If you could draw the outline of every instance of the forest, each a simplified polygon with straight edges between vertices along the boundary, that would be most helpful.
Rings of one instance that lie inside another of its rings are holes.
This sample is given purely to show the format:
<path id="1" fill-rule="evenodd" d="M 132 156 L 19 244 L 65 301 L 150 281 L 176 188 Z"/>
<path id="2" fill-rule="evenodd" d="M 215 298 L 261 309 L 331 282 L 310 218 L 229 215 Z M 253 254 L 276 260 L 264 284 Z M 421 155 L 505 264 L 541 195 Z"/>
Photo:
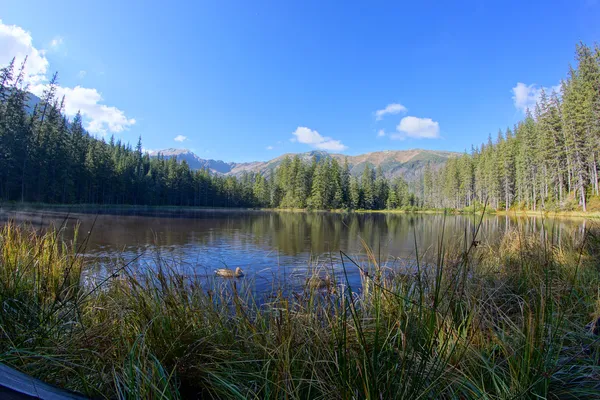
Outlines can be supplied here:
<path id="1" fill-rule="evenodd" d="M 560 83 L 560 92 L 547 93 L 542 89 L 535 108 L 527 111 L 524 119 L 504 132 L 499 131 L 495 143 L 490 135 L 487 143 L 458 158 L 451 159 L 439 173 L 427 170 L 424 175 L 422 199 L 426 207 L 459 209 L 487 203 L 491 208 L 498 209 L 560 210 L 564 211 L 589 210 L 588 202 L 599 194 L 598 160 L 600 147 L 600 48 L 597 44 L 593 49 L 580 43 L 576 48 L 576 67 L 570 67 L 567 79 Z"/>
<path id="2" fill-rule="evenodd" d="M 347 163 L 342 168 L 336 160 L 324 158 L 305 164 L 299 157 L 289 158 L 268 178 L 256 173 L 247 173 L 238 178 L 212 173 L 205 169 L 192 171 L 185 162 L 178 163 L 176 158 L 152 157 L 142 151 L 141 137 L 135 148 L 111 137 L 107 143 L 103 138 L 94 138 L 85 131 L 81 115 L 76 115 L 71 122 L 63 113 L 64 99 L 56 98 L 57 75 L 55 74 L 40 102 L 30 111 L 27 106 L 28 92 L 23 83 L 24 64 L 17 69 L 13 62 L 0 71 L 0 200 L 9 201 L 71 204 L 83 203 L 88 204 L 164 205 L 218 207 L 255 207 L 328 209 L 349 208 L 379 209 L 418 205 L 414 195 L 409 192 L 407 183 L 401 177 L 389 182 L 380 171 L 367 166 L 360 180 L 350 176 Z"/>
<path id="3" fill-rule="evenodd" d="M 175 158 L 151 157 L 142 150 L 141 136 L 135 148 L 112 137 L 108 141 L 90 136 L 84 128 L 81 114 L 69 120 L 64 113 L 64 100 L 56 97 L 57 73 L 51 80 L 39 103 L 29 110 L 27 88 L 23 81 L 25 64 L 16 67 L 14 61 L 0 70 L 0 199 L 4 201 L 73 204 L 173 205 L 178 206 L 298 208 L 315 209 L 413 209 L 418 207 L 462 209 L 486 204 L 494 209 L 588 210 L 590 200 L 599 195 L 598 160 L 600 148 L 600 48 L 577 44 L 576 49 L 576 67 L 570 67 L 567 78 L 561 82 L 559 92 L 546 93 L 542 90 L 534 110 L 528 110 L 523 120 L 482 145 L 459 157 L 451 158 L 439 172 L 427 166 L 422 181 L 411 185 L 401 178 L 389 179 L 367 164 L 360 178 L 350 175 L 348 165 L 326 157 L 306 163 L 298 157 L 288 158 L 268 177 L 250 172 L 238 177 L 220 175 L 206 170 L 191 170 L 185 162 L 178 163 Z"/>

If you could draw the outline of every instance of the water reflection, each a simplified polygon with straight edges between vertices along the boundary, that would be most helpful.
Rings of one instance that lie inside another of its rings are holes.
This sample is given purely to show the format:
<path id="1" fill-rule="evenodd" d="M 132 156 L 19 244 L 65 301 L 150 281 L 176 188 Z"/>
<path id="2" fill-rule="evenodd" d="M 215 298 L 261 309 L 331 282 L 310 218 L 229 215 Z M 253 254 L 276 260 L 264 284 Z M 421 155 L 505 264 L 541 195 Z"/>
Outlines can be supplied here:
<path id="1" fill-rule="evenodd" d="M 470 241 L 476 232 L 478 240 L 494 245 L 509 227 L 518 227 L 528 233 L 554 238 L 554 242 L 559 245 L 564 234 L 583 234 L 586 225 L 584 220 L 544 219 L 539 217 L 513 218 L 506 216 L 472 216 L 431 214 L 345 214 L 245 211 L 145 211 L 133 213 L 113 210 L 111 214 L 67 214 L 63 212 L 41 212 L 7 211 L 0 212 L 0 223 L 9 219 L 30 223 L 41 230 L 50 226 L 64 226 L 64 237 L 70 240 L 77 224 L 80 232 L 79 244 L 90 231 L 83 253 L 105 265 L 118 258 L 125 260 L 135 260 L 136 267 L 143 268 L 151 265 L 157 256 L 188 267 L 197 274 L 206 274 L 225 265 L 230 268 L 242 267 L 249 276 L 265 282 L 295 271 L 306 271 L 313 259 L 329 265 L 339 265 L 339 250 L 360 258 L 364 253 L 363 240 L 383 262 L 394 263 L 398 259 L 414 259 L 417 246 L 419 255 L 425 255 L 425 261 L 433 261 L 439 242 L 454 243 L 467 237 Z"/>

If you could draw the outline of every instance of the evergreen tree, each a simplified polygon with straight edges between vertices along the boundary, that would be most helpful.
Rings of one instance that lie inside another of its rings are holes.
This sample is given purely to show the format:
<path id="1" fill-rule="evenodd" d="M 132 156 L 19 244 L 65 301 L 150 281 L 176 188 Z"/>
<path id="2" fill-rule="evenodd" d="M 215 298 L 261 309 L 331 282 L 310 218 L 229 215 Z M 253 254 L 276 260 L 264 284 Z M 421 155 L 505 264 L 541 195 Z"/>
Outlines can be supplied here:
<path id="1" fill-rule="evenodd" d="M 327 167 L 327 162 L 322 160 L 316 164 L 314 175 L 312 181 L 312 186 L 311 195 L 308 204 L 310 208 L 320 210 L 325 209 L 328 205 L 328 190 Z"/>
<path id="2" fill-rule="evenodd" d="M 342 203 L 343 207 L 350 207 L 350 171 L 347 156 L 344 160 L 344 164 L 341 173 L 340 182 L 342 194 Z"/>
<path id="3" fill-rule="evenodd" d="M 362 208 L 367 209 L 373 209 L 375 205 L 375 193 L 373 171 L 368 163 L 366 164 L 362 175 L 361 182 L 362 204 Z"/>
<path id="4" fill-rule="evenodd" d="M 249 173 L 237 177 L 212 174 L 206 169 L 191 171 L 187 163 L 161 156 L 151 157 L 143 152 L 141 137 L 134 148 L 112 137 L 109 142 L 89 136 L 80 113 L 69 122 L 64 114 L 64 99 L 56 99 L 58 79 L 55 74 L 33 110 L 26 109 L 28 95 L 23 82 L 25 63 L 15 72 L 14 60 L 0 71 L 0 200 L 61 203 L 136 204 L 198 206 L 312 208 L 388 209 L 415 206 L 461 208 L 487 202 L 491 207 L 508 209 L 515 205 L 533 209 L 555 207 L 588 207 L 588 197 L 599 194 L 598 159 L 600 155 L 600 47 L 576 46 L 576 66 L 570 68 L 567 79 L 561 82 L 561 94 L 541 91 L 538 103 L 514 128 L 498 133 L 495 143 L 489 136 L 487 143 L 472 148 L 470 154 L 449 158 L 444 166 L 433 168 L 429 162 L 424 167 L 421 180 L 408 183 L 400 178 L 386 179 L 381 168 L 366 164 L 360 178 L 351 175 L 347 158 L 341 167 L 336 157 L 317 153 L 308 162 L 297 156 L 284 158 L 279 166 L 265 175 Z"/>
<path id="5" fill-rule="evenodd" d="M 350 204 L 350 208 L 354 210 L 359 209 L 362 203 L 362 198 L 360 186 L 358 179 L 353 176 L 350 179 L 349 188 Z"/>

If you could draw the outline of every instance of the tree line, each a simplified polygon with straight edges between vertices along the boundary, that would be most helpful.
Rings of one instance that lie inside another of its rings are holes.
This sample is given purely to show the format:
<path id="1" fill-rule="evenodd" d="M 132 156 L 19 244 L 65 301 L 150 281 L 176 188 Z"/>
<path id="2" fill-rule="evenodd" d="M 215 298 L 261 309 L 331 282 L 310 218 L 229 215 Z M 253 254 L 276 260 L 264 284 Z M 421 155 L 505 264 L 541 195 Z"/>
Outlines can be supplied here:
<path id="1" fill-rule="evenodd" d="M 330 209 L 362 209 L 375 210 L 414 207 L 418 206 L 418 200 L 412 192 L 404 179 L 400 177 L 389 179 L 385 178 L 380 166 L 376 169 L 366 163 L 360 179 L 350 174 L 350 169 L 346 159 L 342 165 L 334 158 L 329 157 L 313 158 L 311 162 L 306 163 L 297 155 L 293 157 L 286 157 L 273 173 L 273 179 L 269 181 L 260 175 L 256 178 L 260 188 L 270 189 L 270 197 L 266 198 L 261 195 L 261 190 L 257 194 L 257 198 L 264 204 L 270 203 L 272 207 L 287 208 Z"/>
<path id="2" fill-rule="evenodd" d="M 424 174 L 422 196 L 424 205 L 428 207 L 458 209 L 486 204 L 492 208 L 508 210 L 512 207 L 524 209 L 565 210 L 588 209 L 588 199 L 599 194 L 598 166 L 600 146 L 600 49 L 597 44 L 593 49 L 580 43 L 576 48 L 576 67 L 570 67 L 567 78 L 561 82 L 560 90 L 547 93 L 542 89 L 539 98 L 533 110 L 527 110 L 525 117 L 511 129 L 499 131 L 495 142 L 490 136 L 487 142 L 460 157 L 450 159 L 439 173 L 427 168 Z"/>
<path id="3" fill-rule="evenodd" d="M 63 203 L 200 206 L 211 207 L 268 207 L 328 209 L 336 208 L 393 208 L 417 204 L 414 196 L 408 192 L 408 185 L 400 178 L 390 181 L 386 180 L 380 170 L 376 172 L 368 165 L 360 182 L 349 174 L 347 162 L 342 168 L 335 159 L 323 158 L 306 164 L 298 157 L 285 159 L 276 172 L 267 177 L 257 173 L 245 173 L 239 178 L 211 173 L 208 169 L 191 170 L 185 161 L 177 162 L 176 157 L 152 157 L 142 151 L 141 137 L 135 148 L 111 137 L 109 141 L 91 136 L 84 128 L 82 118 L 79 112 L 70 122 L 64 114 L 64 98 L 58 99 L 56 95 L 57 75 L 52 78 L 39 103 L 29 110 L 27 105 L 29 94 L 23 81 L 25 62 L 16 69 L 14 60 L 0 71 L 0 199 L 4 201 Z"/>
<path id="4" fill-rule="evenodd" d="M 64 100 L 56 97 L 57 78 L 56 73 L 41 97 L 41 101 L 30 110 L 27 105 L 29 95 L 23 82 L 25 63 L 16 69 L 13 61 L 0 71 L 0 199 L 4 201 L 55 203 L 74 203 L 235 207 L 253 206 L 253 200 L 243 182 L 234 178 L 210 174 L 207 170 L 192 171 L 185 162 L 179 163 L 174 158 L 152 157 L 142 151 L 141 137 L 135 148 L 111 137 L 109 142 L 92 137 L 83 127 L 80 113 L 70 122 L 63 113 Z"/>
<path id="5" fill-rule="evenodd" d="M 110 204 L 331 209 L 466 208 L 485 204 L 496 209 L 516 207 L 527 209 L 587 209 L 589 199 L 599 194 L 598 160 L 600 149 L 600 48 L 576 45 L 576 66 L 570 68 L 567 79 L 562 81 L 559 92 L 546 93 L 543 88 L 535 108 L 527 111 L 525 118 L 513 127 L 500 132 L 494 142 L 490 135 L 488 142 L 459 157 L 450 158 L 440 170 L 427 165 L 422 180 L 410 186 L 403 178 L 386 179 L 381 169 L 366 165 L 360 177 L 350 175 L 347 160 L 341 165 L 335 158 L 323 157 L 306 162 L 298 156 L 285 158 L 279 166 L 268 174 L 246 173 L 237 178 L 212 173 L 207 169 L 191 170 L 185 161 L 177 162 L 176 158 L 152 157 L 142 151 L 141 137 L 135 148 L 111 137 L 109 141 L 92 136 L 84 129 L 81 114 L 69 121 L 63 112 L 64 100 L 56 97 L 57 75 L 52 78 L 39 103 L 29 110 L 27 106 L 28 93 L 23 81 L 25 62 L 16 68 L 14 61 L 0 70 L 0 199 L 5 201 Z"/>

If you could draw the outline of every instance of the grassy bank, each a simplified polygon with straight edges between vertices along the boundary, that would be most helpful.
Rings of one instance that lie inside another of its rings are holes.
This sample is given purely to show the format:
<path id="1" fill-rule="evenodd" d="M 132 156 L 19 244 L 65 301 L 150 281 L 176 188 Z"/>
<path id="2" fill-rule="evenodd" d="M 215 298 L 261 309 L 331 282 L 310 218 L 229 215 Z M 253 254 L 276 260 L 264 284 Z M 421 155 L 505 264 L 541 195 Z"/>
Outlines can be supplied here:
<path id="1" fill-rule="evenodd" d="M 492 213 L 499 215 L 505 215 L 522 217 L 541 216 L 547 218 L 573 218 L 596 219 L 600 219 L 600 212 L 596 211 L 591 212 L 575 211 L 542 211 L 538 210 L 534 211 L 530 210 L 513 210 L 505 211 L 499 210 Z"/>
<path id="2" fill-rule="evenodd" d="M 99 213 L 135 213 L 139 212 L 152 213 L 191 213 L 201 211 L 230 212 L 241 211 L 263 211 L 293 213 L 304 213 L 309 212 L 342 214 L 350 212 L 362 214 L 376 213 L 395 214 L 441 214 L 470 215 L 474 214 L 481 215 L 483 208 L 473 209 L 426 209 L 414 207 L 399 209 L 367 210 L 363 209 L 353 210 L 342 209 L 324 210 L 311 210 L 299 208 L 243 208 L 209 207 L 167 206 L 125 205 L 73 204 L 22 203 L 14 202 L 0 203 L 0 211 L 36 211 L 80 213 L 94 214 Z M 600 211 L 585 212 L 581 211 L 567 211 L 513 210 L 495 210 L 488 208 L 484 213 L 492 215 L 506 215 L 516 217 L 529 217 L 536 216 L 548 218 L 555 218 L 600 219 Z"/>
<path id="3" fill-rule="evenodd" d="M 537 216 L 551 219 L 555 218 L 600 219 L 600 212 L 596 211 L 587 212 L 579 211 L 569 211 L 517 210 L 511 210 L 507 211 L 503 210 L 486 209 L 485 214 L 494 215 L 506 215 L 516 217 L 528 217 Z M 443 214 L 443 213 L 460 215 L 467 214 L 471 215 L 473 214 L 480 215 L 484 212 L 482 210 L 462 209 L 417 209 L 401 210 L 357 210 L 353 212 L 362 213 L 380 213 L 403 214 L 408 214 L 412 213 L 419 214 Z"/>
<path id="4" fill-rule="evenodd" d="M 381 213 L 388 214 L 438 214 L 461 215 L 480 215 L 484 213 L 483 209 L 425 209 L 413 207 L 402 209 L 397 209 L 367 210 L 363 209 L 353 210 L 338 209 L 330 210 L 318 210 L 296 209 L 262 209 L 266 211 L 289 212 L 318 212 L 345 213 L 349 212 L 363 214 Z M 585 212 L 581 211 L 567 211 L 513 210 L 506 211 L 504 210 L 496 210 L 489 208 L 485 210 L 485 214 L 494 215 L 506 215 L 516 217 L 528 217 L 537 216 L 551 219 L 555 218 L 600 219 L 600 212 L 596 211 Z"/>
<path id="5" fill-rule="evenodd" d="M 266 304 L 253 297 L 244 279 L 215 281 L 208 290 L 204 282 L 181 275 L 178 266 L 159 258 L 148 271 L 133 270 L 127 265 L 114 265 L 114 273 L 101 282 L 88 280 L 84 271 L 92 266 L 89 260 L 79 256 L 77 247 L 61 240 L 59 232 L 40 234 L 6 224 L 0 234 L 0 361 L 51 383 L 94 396 L 110 398 L 175 399 L 179 398 L 392 399 L 481 399 L 600 398 L 600 338 L 588 324 L 600 316 L 599 273 L 600 239 L 592 229 L 583 237 L 561 238 L 560 246 L 551 238 L 532 237 L 518 231 L 509 231 L 498 248 L 490 248 L 484 243 L 454 243 L 439 249 L 436 266 L 416 264 L 397 272 L 377 263 L 375 255 L 359 265 L 343 255 L 344 265 L 325 288 L 310 288 L 285 298 L 276 288 Z M 344 270 L 363 269 L 361 287 L 348 287 Z"/>

